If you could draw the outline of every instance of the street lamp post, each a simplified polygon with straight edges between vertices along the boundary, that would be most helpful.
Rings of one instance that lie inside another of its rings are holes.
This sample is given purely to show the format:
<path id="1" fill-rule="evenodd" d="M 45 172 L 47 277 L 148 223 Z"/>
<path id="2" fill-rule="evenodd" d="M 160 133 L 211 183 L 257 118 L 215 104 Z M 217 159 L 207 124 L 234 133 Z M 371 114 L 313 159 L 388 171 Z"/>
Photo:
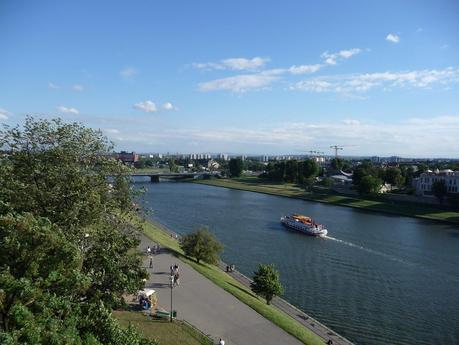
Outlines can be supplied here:
<path id="1" fill-rule="evenodd" d="M 173 294 L 172 292 L 174 284 L 174 277 L 172 274 L 169 278 L 170 282 L 171 295 L 170 312 L 170 322 L 172 322 L 173 304 Z"/>

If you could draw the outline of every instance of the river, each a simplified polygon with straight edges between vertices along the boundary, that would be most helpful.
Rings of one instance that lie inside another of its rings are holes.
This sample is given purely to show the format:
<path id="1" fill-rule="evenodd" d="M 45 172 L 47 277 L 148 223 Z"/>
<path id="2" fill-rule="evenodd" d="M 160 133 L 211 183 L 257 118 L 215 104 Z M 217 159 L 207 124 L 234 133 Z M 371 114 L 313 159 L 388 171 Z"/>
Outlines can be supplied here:
<path id="1" fill-rule="evenodd" d="M 410 218 L 362 211 L 355 209 L 262 194 L 188 183 L 163 182 L 154 184 L 137 181 L 136 187 L 145 186 L 148 190 L 143 197 L 143 204 L 153 210 L 151 217 L 180 234 L 186 234 L 201 225 L 207 226 L 226 247 L 221 257 L 225 262 L 235 264 L 237 269 L 247 276 L 252 276 L 259 263 L 274 263 L 279 270 L 285 291 L 283 298 L 357 344 L 459 344 L 459 227 Z M 299 213 L 311 216 L 328 227 L 328 238 L 313 238 L 285 229 L 279 222 L 280 217 L 290 213 Z"/>

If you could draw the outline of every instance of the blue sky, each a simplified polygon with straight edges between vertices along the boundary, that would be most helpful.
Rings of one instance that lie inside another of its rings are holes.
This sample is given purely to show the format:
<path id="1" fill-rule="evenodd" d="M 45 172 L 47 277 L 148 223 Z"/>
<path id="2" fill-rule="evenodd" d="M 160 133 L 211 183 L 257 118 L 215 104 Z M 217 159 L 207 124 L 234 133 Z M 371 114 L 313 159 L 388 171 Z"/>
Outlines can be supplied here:
<path id="1" fill-rule="evenodd" d="M 10 125 L 22 122 L 26 114 L 48 117 L 59 116 L 69 121 L 79 121 L 89 126 L 102 129 L 116 144 L 118 149 L 146 152 L 214 152 L 283 154 L 311 150 L 333 152 L 328 147 L 335 144 L 347 146 L 342 153 L 352 155 L 392 155 L 430 157 L 459 157 L 459 2 L 455 1 L 196 1 L 0 1 L 0 121 Z"/>

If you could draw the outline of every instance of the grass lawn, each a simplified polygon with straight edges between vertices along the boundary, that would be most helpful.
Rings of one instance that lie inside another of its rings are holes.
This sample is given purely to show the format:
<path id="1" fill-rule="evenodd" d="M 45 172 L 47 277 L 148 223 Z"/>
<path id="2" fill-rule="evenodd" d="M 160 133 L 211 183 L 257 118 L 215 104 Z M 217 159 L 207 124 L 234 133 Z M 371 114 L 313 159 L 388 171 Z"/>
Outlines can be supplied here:
<path id="1" fill-rule="evenodd" d="M 434 205 L 396 201 L 385 200 L 380 198 L 362 198 L 355 196 L 350 196 L 327 193 L 309 192 L 294 184 L 286 183 L 271 182 L 255 177 L 244 177 L 246 178 L 229 179 L 194 180 L 194 182 L 208 185 L 256 192 L 268 194 L 302 199 L 361 209 L 402 215 L 459 224 L 459 212 L 452 211 L 443 209 Z"/>
<path id="2" fill-rule="evenodd" d="M 249 289 L 235 280 L 217 267 L 203 263 L 198 264 L 194 261 L 185 256 L 179 246 L 178 242 L 167 233 L 151 222 L 143 222 L 138 219 L 133 221 L 142 226 L 145 234 L 153 240 L 157 242 L 162 246 L 167 247 L 176 253 L 178 257 L 204 276 L 231 294 L 266 318 L 286 331 L 301 341 L 305 344 L 313 345 L 324 344 L 321 338 L 316 335 L 292 318 L 279 310 L 273 306 L 267 305 L 265 301 L 257 296 Z"/>
<path id="3" fill-rule="evenodd" d="M 114 311 L 113 314 L 119 321 L 121 325 L 127 327 L 130 323 L 134 326 L 147 338 L 158 341 L 162 345 L 174 345 L 178 344 L 185 345 L 212 345 L 213 343 L 210 339 L 205 336 L 185 323 L 178 321 L 171 322 L 160 320 L 152 320 L 140 312 L 128 311 Z"/>

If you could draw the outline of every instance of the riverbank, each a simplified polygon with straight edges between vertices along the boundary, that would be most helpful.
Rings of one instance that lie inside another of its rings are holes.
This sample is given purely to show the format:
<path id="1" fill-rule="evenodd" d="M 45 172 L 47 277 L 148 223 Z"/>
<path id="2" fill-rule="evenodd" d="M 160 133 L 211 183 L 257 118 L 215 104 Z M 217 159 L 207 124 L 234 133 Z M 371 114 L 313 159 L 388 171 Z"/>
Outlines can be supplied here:
<path id="1" fill-rule="evenodd" d="M 326 341 L 304 325 L 274 306 L 265 304 L 264 300 L 255 295 L 251 290 L 216 266 L 204 264 L 199 264 L 185 256 L 179 246 L 175 236 L 171 236 L 171 233 L 160 225 L 145 221 L 142 221 L 137 218 L 132 220 L 137 225 L 142 226 L 145 234 L 154 241 L 161 244 L 161 246 L 169 248 L 178 258 L 190 266 L 199 273 L 224 290 L 228 292 L 242 302 L 254 310 L 259 314 L 293 336 L 305 344 L 324 344 Z M 339 344 L 350 344 L 344 339 L 336 335 L 334 339 L 334 343 Z M 319 328 L 321 325 L 317 323 L 310 328 Z M 326 334 L 335 334 L 327 329 Z M 311 317 L 309 321 L 315 321 Z"/>
<path id="2" fill-rule="evenodd" d="M 296 184 L 271 182 L 255 177 L 243 177 L 245 178 L 228 179 L 194 180 L 191 182 L 213 186 L 254 192 L 286 197 L 313 201 L 341 206 L 356 208 L 364 210 L 394 214 L 436 221 L 439 221 L 459 225 L 459 212 L 450 211 L 431 205 L 403 202 L 390 201 L 377 198 L 371 199 L 367 199 L 351 196 L 327 193 L 307 192 Z"/>

